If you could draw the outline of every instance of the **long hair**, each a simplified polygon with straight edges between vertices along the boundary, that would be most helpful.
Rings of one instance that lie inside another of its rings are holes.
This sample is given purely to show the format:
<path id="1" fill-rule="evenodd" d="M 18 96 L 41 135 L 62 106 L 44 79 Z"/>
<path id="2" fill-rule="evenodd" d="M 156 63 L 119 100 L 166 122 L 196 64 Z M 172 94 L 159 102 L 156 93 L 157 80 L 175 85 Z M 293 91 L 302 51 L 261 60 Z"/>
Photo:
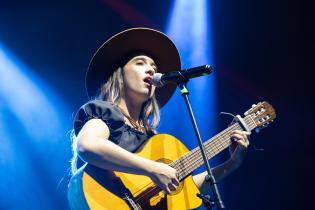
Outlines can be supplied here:
<path id="1" fill-rule="evenodd" d="M 119 67 L 109 78 L 106 83 L 102 85 L 96 97 L 97 99 L 107 101 L 111 103 L 117 107 L 123 95 L 124 88 L 123 79 L 123 68 Z M 140 120 L 143 124 L 147 133 L 156 133 L 156 129 L 159 123 L 160 119 L 160 110 L 154 93 L 147 101 L 143 103 L 140 115 Z M 72 142 L 73 157 L 71 161 L 71 170 L 73 175 L 77 170 L 77 160 L 78 158 L 76 150 L 76 137 L 73 130 L 71 134 Z"/>
<path id="2" fill-rule="evenodd" d="M 116 106 L 118 106 L 119 103 L 122 97 L 124 89 L 123 78 L 123 68 L 119 67 L 112 75 L 107 81 L 100 89 L 97 99 L 98 99 L 110 102 Z M 144 125 L 147 132 L 155 132 L 156 128 L 157 127 L 160 120 L 160 113 L 158 104 L 155 95 L 153 94 L 154 95 L 150 98 L 143 104 L 142 109 L 140 115 L 140 119 L 143 124 Z M 151 117 L 152 115 L 152 119 L 148 119 Z"/>

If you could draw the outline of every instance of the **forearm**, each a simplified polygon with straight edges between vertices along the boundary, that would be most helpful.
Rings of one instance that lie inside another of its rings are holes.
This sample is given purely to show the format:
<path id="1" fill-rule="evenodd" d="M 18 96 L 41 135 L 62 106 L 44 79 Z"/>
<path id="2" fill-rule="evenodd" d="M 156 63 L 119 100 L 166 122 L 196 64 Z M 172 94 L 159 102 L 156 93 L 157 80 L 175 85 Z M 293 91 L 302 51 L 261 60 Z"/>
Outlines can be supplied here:
<path id="1" fill-rule="evenodd" d="M 218 182 L 219 182 L 227 176 L 237 168 L 240 167 L 230 159 L 225 162 L 224 163 L 217 166 L 212 169 L 212 172 L 217 183 Z M 210 187 L 209 183 L 206 183 L 205 180 L 205 176 L 207 175 L 207 171 L 205 171 L 203 172 L 198 174 L 193 177 L 195 183 L 199 189 L 201 193 L 205 193 L 205 192 L 209 191 Z"/>
<path id="2" fill-rule="evenodd" d="M 85 161 L 100 168 L 110 170 L 136 174 L 147 175 L 151 172 L 155 162 L 148 159 L 143 158 L 132 153 L 122 148 L 110 141 L 102 138 L 94 137 L 95 139 L 82 139 L 78 141 L 78 152 L 80 157 Z"/>

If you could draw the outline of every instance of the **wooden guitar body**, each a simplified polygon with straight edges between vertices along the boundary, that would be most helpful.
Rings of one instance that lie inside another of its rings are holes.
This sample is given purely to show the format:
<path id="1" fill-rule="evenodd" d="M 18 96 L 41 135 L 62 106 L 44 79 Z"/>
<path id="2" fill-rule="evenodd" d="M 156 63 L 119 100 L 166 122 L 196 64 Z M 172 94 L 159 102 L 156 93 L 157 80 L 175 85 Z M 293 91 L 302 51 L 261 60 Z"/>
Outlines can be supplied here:
<path id="1" fill-rule="evenodd" d="M 183 179 L 176 191 L 169 195 L 166 195 L 156 187 L 149 177 L 119 172 L 112 172 L 100 169 L 86 163 L 72 178 L 69 185 L 68 197 L 72 209 L 81 210 L 91 209 L 92 210 L 115 210 L 144 209 L 158 209 L 179 210 L 194 209 L 201 205 L 201 200 L 195 195 L 199 192 L 193 180 L 191 174 Z M 142 157 L 156 161 L 163 162 L 169 164 L 189 152 L 189 151 L 179 140 L 172 136 L 167 134 L 158 134 L 149 139 L 146 143 L 136 154 Z"/>
<path id="2" fill-rule="evenodd" d="M 77 173 L 73 176 L 69 183 L 68 198 L 72 210 L 127 210 L 131 209 L 135 210 L 146 209 L 152 210 L 154 209 L 161 210 L 165 209 L 172 210 L 179 210 L 194 209 L 201 205 L 201 200 L 196 196 L 198 190 L 193 180 L 191 175 L 193 171 L 204 163 L 199 147 L 190 151 L 176 138 L 167 134 L 158 134 L 149 139 L 140 150 L 136 152 L 137 155 L 151 160 L 163 162 L 176 169 L 180 183 L 176 191 L 169 195 L 165 195 L 148 177 L 137 175 L 112 171 L 107 171 L 88 164 L 79 169 Z M 236 116 L 237 121 L 224 130 L 203 143 L 208 160 L 231 145 L 230 135 L 233 130 L 243 130 L 250 131 L 264 128 L 277 117 L 274 109 L 269 103 L 264 101 L 255 105 L 244 113 L 245 117 Z"/>

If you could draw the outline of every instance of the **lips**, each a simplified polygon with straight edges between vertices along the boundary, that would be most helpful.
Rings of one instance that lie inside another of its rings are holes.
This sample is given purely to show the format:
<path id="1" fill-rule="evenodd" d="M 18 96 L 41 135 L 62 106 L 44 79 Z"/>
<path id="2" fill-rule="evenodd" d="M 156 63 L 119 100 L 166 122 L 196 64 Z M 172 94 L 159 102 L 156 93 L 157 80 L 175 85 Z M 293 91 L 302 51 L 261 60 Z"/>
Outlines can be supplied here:
<path id="1" fill-rule="evenodd" d="M 146 77 L 143 81 L 149 85 L 151 86 L 152 84 L 152 77 L 148 76 L 149 77 Z"/>

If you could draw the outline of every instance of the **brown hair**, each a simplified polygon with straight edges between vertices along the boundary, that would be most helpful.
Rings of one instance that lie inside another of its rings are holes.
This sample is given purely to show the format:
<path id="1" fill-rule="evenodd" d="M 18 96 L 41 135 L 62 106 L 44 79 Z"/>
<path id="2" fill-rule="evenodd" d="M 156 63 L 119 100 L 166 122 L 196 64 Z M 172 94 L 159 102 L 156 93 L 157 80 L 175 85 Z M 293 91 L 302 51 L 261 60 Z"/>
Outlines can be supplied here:
<path id="1" fill-rule="evenodd" d="M 97 99 L 107 101 L 112 103 L 113 105 L 118 106 L 122 96 L 124 86 L 123 81 L 123 68 L 119 67 L 100 88 L 98 93 L 96 97 Z M 144 126 L 147 133 L 152 133 L 152 134 L 156 133 L 156 129 L 159 123 L 160 119 L 160 110 L 154 93 L 153 96 L 145 102 L 143 104 L 142 109 L 140 115 L 140 119 Z M 71 170 L 72 174 L 75 174 L 77 170 L 77 163 L 78 157 L 76 149 L 77 145 L 77 140 L 73 129 L 70 137 L 72 140 L 72 146 L 73 156 L 71 160 Z"/>
<path id="2" fill-rule="evenodd" d="M 119 67 L 109 78 L 105 84 L 103 84 L 99 91 L 99 95 L 98 93 L 97 98 L 98 99 L 110 102 L 115 105 L 118 106 L 119 103 L 122 96 L 124 86 L 123 81 L 123 68 Z M 154 95 L 150 98 L 143 104 L 141 113 L 140 114 L 140 119 L 145 127 L 146 131 L 150 133 L 151 132 L 155 132 L 156 128 L 157 127 L 160 120 L 160 113 L 158 104 L 155 95 Z M 152 120 L 149 120 L 150 116 L 152 116 Z"/>

